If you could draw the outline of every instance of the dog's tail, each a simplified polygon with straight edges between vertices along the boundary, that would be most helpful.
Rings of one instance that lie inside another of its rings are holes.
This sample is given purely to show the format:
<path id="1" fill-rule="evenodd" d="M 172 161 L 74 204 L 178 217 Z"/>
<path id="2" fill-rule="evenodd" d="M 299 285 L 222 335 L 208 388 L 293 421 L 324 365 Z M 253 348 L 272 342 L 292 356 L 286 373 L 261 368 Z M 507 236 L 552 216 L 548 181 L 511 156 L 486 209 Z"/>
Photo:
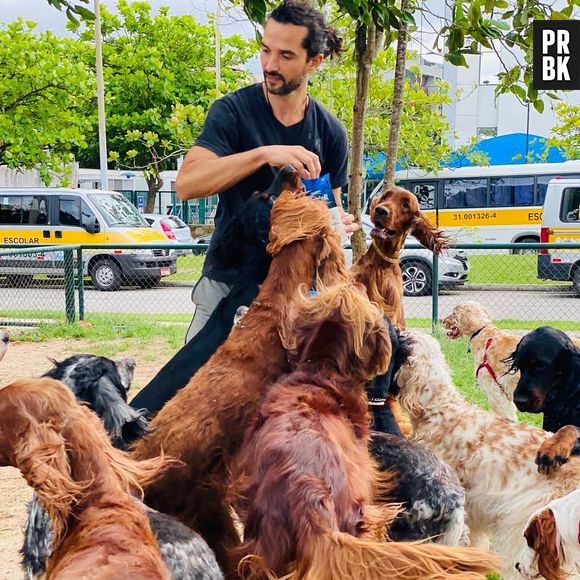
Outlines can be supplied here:
<path id="1" fill-rule="evenodd" d="M 330 580 L 338 578 L 357 578 L 357 580 L 380 580 L 386 578 L 395 578 L 405 580 L 429 580 L 451 578 L 459 578 L 466 580 L 484 578 L 486 572 L 497 570 L 500 564 L 499 559 L 492 554 L 471 548 L 459 548 L 427 543 L 389 542 L 379 542 L 373 539 L 355 537 L 347 533 L 329 530 L 325 533 L 314 536 L 304 546 L 303 552 L 298 555 L 296 569 L 288 578 L 294 580 L 306 578 L 315 578 L 319 580 Z"/>

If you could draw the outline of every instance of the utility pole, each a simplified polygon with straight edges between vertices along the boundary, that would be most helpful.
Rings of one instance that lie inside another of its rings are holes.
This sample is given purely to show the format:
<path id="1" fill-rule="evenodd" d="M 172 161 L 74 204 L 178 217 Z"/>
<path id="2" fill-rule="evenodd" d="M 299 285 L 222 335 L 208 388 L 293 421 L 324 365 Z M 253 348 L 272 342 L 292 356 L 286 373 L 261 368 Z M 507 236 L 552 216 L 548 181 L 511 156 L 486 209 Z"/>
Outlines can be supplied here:
<path id="1" fill-rule="evenodd" d="M 221 32 L 220 28 L 221 24 L 221 0 L 217 0 L 217 4 L 215 20 L 215 57 L 216 89 L 220 89 L 219 88 L 221 81 Z"/>
<path id="2" fill-rule="evenodd" d="M 108 189 L 107 165 L 107 149 L 106 130 L 105 113 L 104 88 L 102 50 L 100 8 L 100 0 L 94 0 L 95 26 L 96 69 L 97 91 L 98 117 L 99 149 L 100 170 L 101 178 L 101 189 L 104 190 Z"/>

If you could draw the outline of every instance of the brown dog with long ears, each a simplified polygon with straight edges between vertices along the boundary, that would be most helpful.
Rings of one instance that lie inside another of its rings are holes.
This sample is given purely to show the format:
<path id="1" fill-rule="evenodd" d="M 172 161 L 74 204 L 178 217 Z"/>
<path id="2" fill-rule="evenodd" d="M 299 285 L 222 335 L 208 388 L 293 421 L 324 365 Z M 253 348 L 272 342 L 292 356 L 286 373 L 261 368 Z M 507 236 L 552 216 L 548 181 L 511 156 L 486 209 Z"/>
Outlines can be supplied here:
<path id="1" fill-rule="evenodd" d="M 376 196 L 371 203 L 370 214 L 374 227 L 371 233 L 372 242 L 366 253 L 358 259 L 351 269 L 355 279 L 366 287 L 371 300 L 377 303 L 396 327 L 405 328 L 403 305 L 403 282 L 399 259 L 400 253 L 409 234 L 415 236 L 420 243 L 428 249 L 438 254 L 447 247 L 447 237 L 430 222 L 420 209 L 416 196 L 404 189 L 397 187 L 392 187 L 385 190 L 380 196 Z"/>
<path id="2" fill-rule="evenodd" d="M 137 578 L 154 580 L 167 579 L 169 575 L 144 512 L 132 495 L 160 474 L 166 461 L 159 458 L 139 463 L 113 447 L 99 419 L 87 407 L 81 407 L 69 389 L 59 381 L 46 378 L 14 382 L 0 389 L 0 466 L 12 466 L 19 469 L 28 483 L 37 493 L 53 524 L 54 534 L 51 554 L 47 563 L 47 578 L 60 580 Z"/>
<path id="3" fill-rule="evenodd" d="M 154 432 L 136 444 L 134 456 L 140 458 L 156 456 L 162 450 L 184 462 L 186 466 L 168 471 L 164 477 L 146 490 L 147 503 L 158 510 L 175 516 L 203 535 L 227 568 L 227 548 L 239 543 L 239 537 L 233 524 L 226 498 L 229 462 L 241 445 L 245 429 L 257 410 L 260 401 L 266 391 L 288 368 L 287 355 L 279 336 L 279 325 L 287 306 L 302 284 L 310 285 L 316 274 L 326 285 L 348 278 L 339 235 L 333 231 L 328 210 L 324 202 L 309 198 L 303 194 L 286 191 L 275 202 L 272 211 L 269 251 L 273 257 L 267 278 L 240 324 L 233 329 L 226 341 L 173 399 L 168 402 L 151 423 Z"/>
<path id="4" fill-rule="evenodd" d="M 385 372 L 391 357 L 391 344 L 382 314 L 368 299 L 364 287 L 357 283 L 347 283 L 323 289 L 314 297 L 305 296 L 293 309 L 282 328 L 283 342 L 291 354 L 293 370 L 270 388 L 253 422 L 246 433 L 237 468 L 241 485 L 236 506 L 244 524 L 244 543 L 237 551 L 242 558 L 240 569 L 241 577 L 255 579 L 286 575 L 293 579 L 335 580 L 339 579 L 376 580 L 387 578 L 415 579 L 459 577 L 478 578 L 498 564 L 493 556 L 479 551 L 428 544 L 388 543 L 380 541 L 385 523 L 396 515 L 399 505 L 372 506 L 378 479 L 376 466 L 369 453 L 370 422 L 364 388 L 368 374 Z"/>

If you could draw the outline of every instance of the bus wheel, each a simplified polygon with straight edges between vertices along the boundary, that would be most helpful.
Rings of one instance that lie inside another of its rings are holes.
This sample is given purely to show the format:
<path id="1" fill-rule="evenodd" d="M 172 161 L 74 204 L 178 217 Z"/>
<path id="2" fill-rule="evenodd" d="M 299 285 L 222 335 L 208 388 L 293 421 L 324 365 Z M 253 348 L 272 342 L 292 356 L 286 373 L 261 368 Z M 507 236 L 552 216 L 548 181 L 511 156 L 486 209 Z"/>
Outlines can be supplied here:
<path id="1" fill-rule="evenodd" d="M 90 274 L 92 282 L 97 289 L 101 291 L 112 291 L 116 290 L 121 286 L 122 278 L 121 271 L 115 262 L 109 259 L 100 259 L 91 269 Z"/>
<path id="2" fill-rule="evenodd" d="M 537 250 L 533 249 L 513 249 L 512 252 L 514 254 L 537 254 Z M 515 243 L 537 243 L 540 241 L 536 238 L 532 237 L 526 237 L 521 239 L 520 239 Z"/>
<path id="3" fill-rule="evenodd" d="M 431 270 L 428 265 L 418 261 L 409 261 L 401 264 L 404 293 L 405 296 L 425 296 L 431 294 L 432 279 Z"/>

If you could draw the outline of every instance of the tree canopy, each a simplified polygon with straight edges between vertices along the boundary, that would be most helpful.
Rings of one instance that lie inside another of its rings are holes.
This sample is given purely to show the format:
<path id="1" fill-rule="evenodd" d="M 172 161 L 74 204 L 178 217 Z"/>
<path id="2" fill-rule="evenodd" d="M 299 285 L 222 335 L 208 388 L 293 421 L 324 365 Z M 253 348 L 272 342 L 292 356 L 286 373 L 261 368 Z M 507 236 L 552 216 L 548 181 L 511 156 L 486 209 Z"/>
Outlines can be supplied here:
<path id="1" fill-rule="evenodd" d="M 0 165 L 4 164 L 12 168 L 22 167 L 39 169 L 44 179 L 48 180 L 49 170 L 61 170 L 63 165 L 73 159 L 72 150 L 86 146 L 90 122 L 82 113 L 87 97 L 95 90 L 93 77 L 83 62 L 83 47 L 73 39 L 60 38 L 49 32 L 35 33 L 35 22 L 19 20 L 0 28 Z"/>

